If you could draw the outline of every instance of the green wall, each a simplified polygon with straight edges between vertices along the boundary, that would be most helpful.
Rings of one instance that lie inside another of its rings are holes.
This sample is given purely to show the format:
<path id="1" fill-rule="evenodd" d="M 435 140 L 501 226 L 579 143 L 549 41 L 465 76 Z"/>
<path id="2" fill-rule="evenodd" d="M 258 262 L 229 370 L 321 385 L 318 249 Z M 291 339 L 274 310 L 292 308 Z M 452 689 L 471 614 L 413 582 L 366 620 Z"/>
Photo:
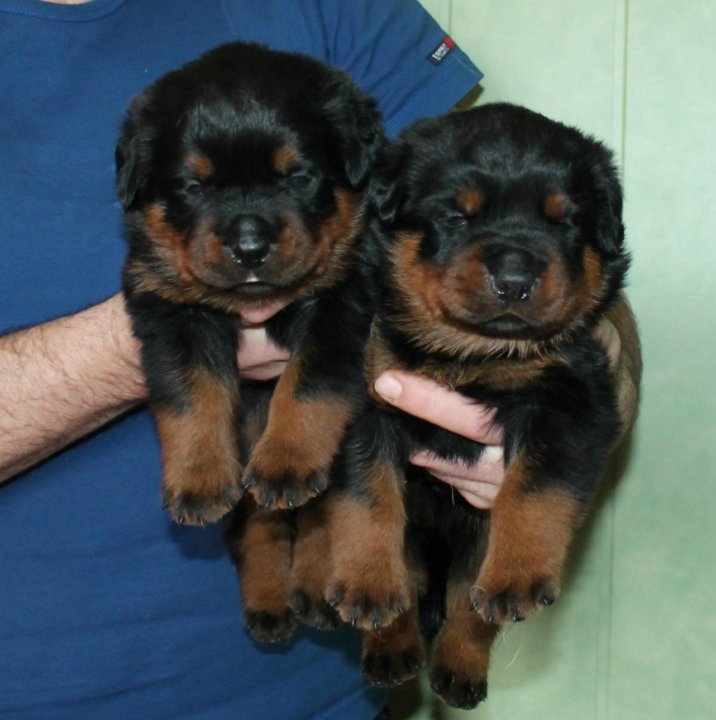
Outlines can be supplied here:
<path id="1" fill-rule="evenodd" d="M 630 443 L 622 451 L 592 519 L 577 538 L 563 595 L 558 604 L 531 620 L 507 629 L 495 645 L 488 701 L 473 712 L 451 710 L 436 702 L 424 684 L 414 684 L 393 693 L 394 720 L 506 719 L 533 720 L 704 720 L 716 717 L 716 532 L 716 390 L 714 386 L 716 343 L 716 241 L 716 0 L 424 0 L 425 4 L 486 73 L 478 103 L 500 100 L 514 101 L 591 132 L 617 151 L 624 174 L 626 235 L 634 257 L 628 292 L 641 327 L 645 370 L 640 418 Z"/>

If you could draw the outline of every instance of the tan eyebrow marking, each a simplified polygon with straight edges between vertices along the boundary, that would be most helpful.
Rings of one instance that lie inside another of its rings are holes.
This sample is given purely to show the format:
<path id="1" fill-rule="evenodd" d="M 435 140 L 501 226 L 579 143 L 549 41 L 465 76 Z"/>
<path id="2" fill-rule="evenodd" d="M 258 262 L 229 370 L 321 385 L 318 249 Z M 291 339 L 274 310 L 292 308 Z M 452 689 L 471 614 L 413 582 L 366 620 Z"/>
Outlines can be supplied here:
<path id="1" fill-rule="evenodd" d="M 214 171 L 214 165 L 208 157 L 198 152 L 193 151 L 188 154 L 186 161 L 187 166 L 195 175 L 197 180 L 205 181 L 213 175 Z"/>
<path id="2" fill-rule="evenodd" d="M 274 166 L 278 172 L 285 174 L 290 171 L 294 166 L 298 164 L 300 157 L 298 151 L 290 145 L 283 145 L 274 152 L 273 159 Z"/>
<path id="3" fill-rule="evenodd" d="M 474 188 L 468 187 L 461 190 L 456 197 L 456 204 L 459 210 L 466 215 L 470 216 L 476 214 L 485 201 L 484 195 L 479 191 Z"/>
<path id="4" fill-rule="evenodd" d="M 566 195 L 561 192 L 550 192 L 545 197 L 543 205 L 543 210 L 546 217 L 552 220 L 557 221 L 563 219 L 567 209 L 569 201 Z"/>

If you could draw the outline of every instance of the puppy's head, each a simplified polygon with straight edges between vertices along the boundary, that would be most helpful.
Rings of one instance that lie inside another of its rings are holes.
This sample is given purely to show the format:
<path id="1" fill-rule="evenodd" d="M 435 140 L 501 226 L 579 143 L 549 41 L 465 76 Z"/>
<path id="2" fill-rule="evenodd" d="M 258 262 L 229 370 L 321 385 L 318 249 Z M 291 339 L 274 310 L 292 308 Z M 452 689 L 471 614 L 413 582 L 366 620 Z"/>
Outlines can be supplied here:
<path id="1" fill-rule="evenodd" d="M 178 302 L 204 302 L 230 311 L 279 299 L 290 300 L 332 285 L 341 277 L 361 224 L 361 192 L 383 137 L 381 121 L 375 106 L 343 73 L 305 56 L 271 51 L 260 46 L 237 43 L 221 47 L 157 81 L 132 102 L 117 145 L 117 190 L 125 210 L 130 238 L 130 259 L 127 270 L 136 286 Z"/>
<path id="2" fill-rule="evenodd" d="M 526 353 L 571 335 L 574 330 L 590 325 L 620 289 L 629 260 L 623 250 L 622 202 L 620 186 L 609 150 L 575 130 L 519 107 L 499 103 L 424 121 L 403 133 L 382 161 L 375 193 L 387 244 L 388 282 L 392 290 L 391 315 L 414 340 L 428 349 L 461 354 L 489 351 L 518 350 Z"/>

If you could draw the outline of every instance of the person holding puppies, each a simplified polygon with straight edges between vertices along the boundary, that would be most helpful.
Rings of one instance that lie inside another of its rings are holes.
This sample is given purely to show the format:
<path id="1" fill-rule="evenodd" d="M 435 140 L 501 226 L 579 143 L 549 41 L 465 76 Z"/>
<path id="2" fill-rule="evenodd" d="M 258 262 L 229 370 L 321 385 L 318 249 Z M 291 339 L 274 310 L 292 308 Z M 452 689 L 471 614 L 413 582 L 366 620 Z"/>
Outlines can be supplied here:
<path id="1" fill-rule="evenodd" d="M 358 673 L 358 641 L 354 635 L 301 633 L 286 647 L 260 649 L 243 631 L 233 572 L 218 527 L 184 529 L 173 524 L 158 502 L 159 448 L 151 418 L 144 408 L 147 395 L 137 344 L 118 288 L 125 246 L 114 188 L 113 150 L 119 126 L 129 100 L 160 75 L 227 41 L 246 40 L 308 54 L 344 69 L 378 102 L 391 135 L 421 116 L 436 115 L 454 105 L 479 82 L 481 74 L 414 0 L 266 0 L 258 7 L 247 0 L 142 3 L 135 0 L 0 2 L 0 45 L 5 61 L 1 141 L 3 205 L 0 221 L 0 457 L 0 526 L 2 534 L 2 659 L 0 663 L 0 716 L 25 720 L 104 718 L 332 718 L 370 720 L 383 705 L 384 693 L 368 688 Z M 399 407 L 448 428 L 459 417 L 466 436 L 492 446 L 477 466 L 465 467 L 418 455 L 414 460 L 456 486 L 473 503 L 489 508 L 502 479 L 501 432 L 486 409 L 466 406 L 459 396 L 411 375 L 388 373 L 375 387 Z M 265 380 L 279 375 L 288 353 L 267 340 L 264 323 L 283 307 L 281 302 L 243 313 L 238 366 L 242 379 Z"/>

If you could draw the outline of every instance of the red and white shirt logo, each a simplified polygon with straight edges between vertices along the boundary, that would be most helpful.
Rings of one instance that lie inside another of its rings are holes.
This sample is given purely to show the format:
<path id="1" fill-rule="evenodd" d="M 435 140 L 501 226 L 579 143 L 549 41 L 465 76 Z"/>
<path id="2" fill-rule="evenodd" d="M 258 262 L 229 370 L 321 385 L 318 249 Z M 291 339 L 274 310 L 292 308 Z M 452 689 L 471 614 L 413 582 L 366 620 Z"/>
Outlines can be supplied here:
<path id="1" fill-rule="evenodd" d="M 438 66 L 456 46 L 452 38 L 446 35 L 441 42 L 428 57 L 429 61 Z"/>

